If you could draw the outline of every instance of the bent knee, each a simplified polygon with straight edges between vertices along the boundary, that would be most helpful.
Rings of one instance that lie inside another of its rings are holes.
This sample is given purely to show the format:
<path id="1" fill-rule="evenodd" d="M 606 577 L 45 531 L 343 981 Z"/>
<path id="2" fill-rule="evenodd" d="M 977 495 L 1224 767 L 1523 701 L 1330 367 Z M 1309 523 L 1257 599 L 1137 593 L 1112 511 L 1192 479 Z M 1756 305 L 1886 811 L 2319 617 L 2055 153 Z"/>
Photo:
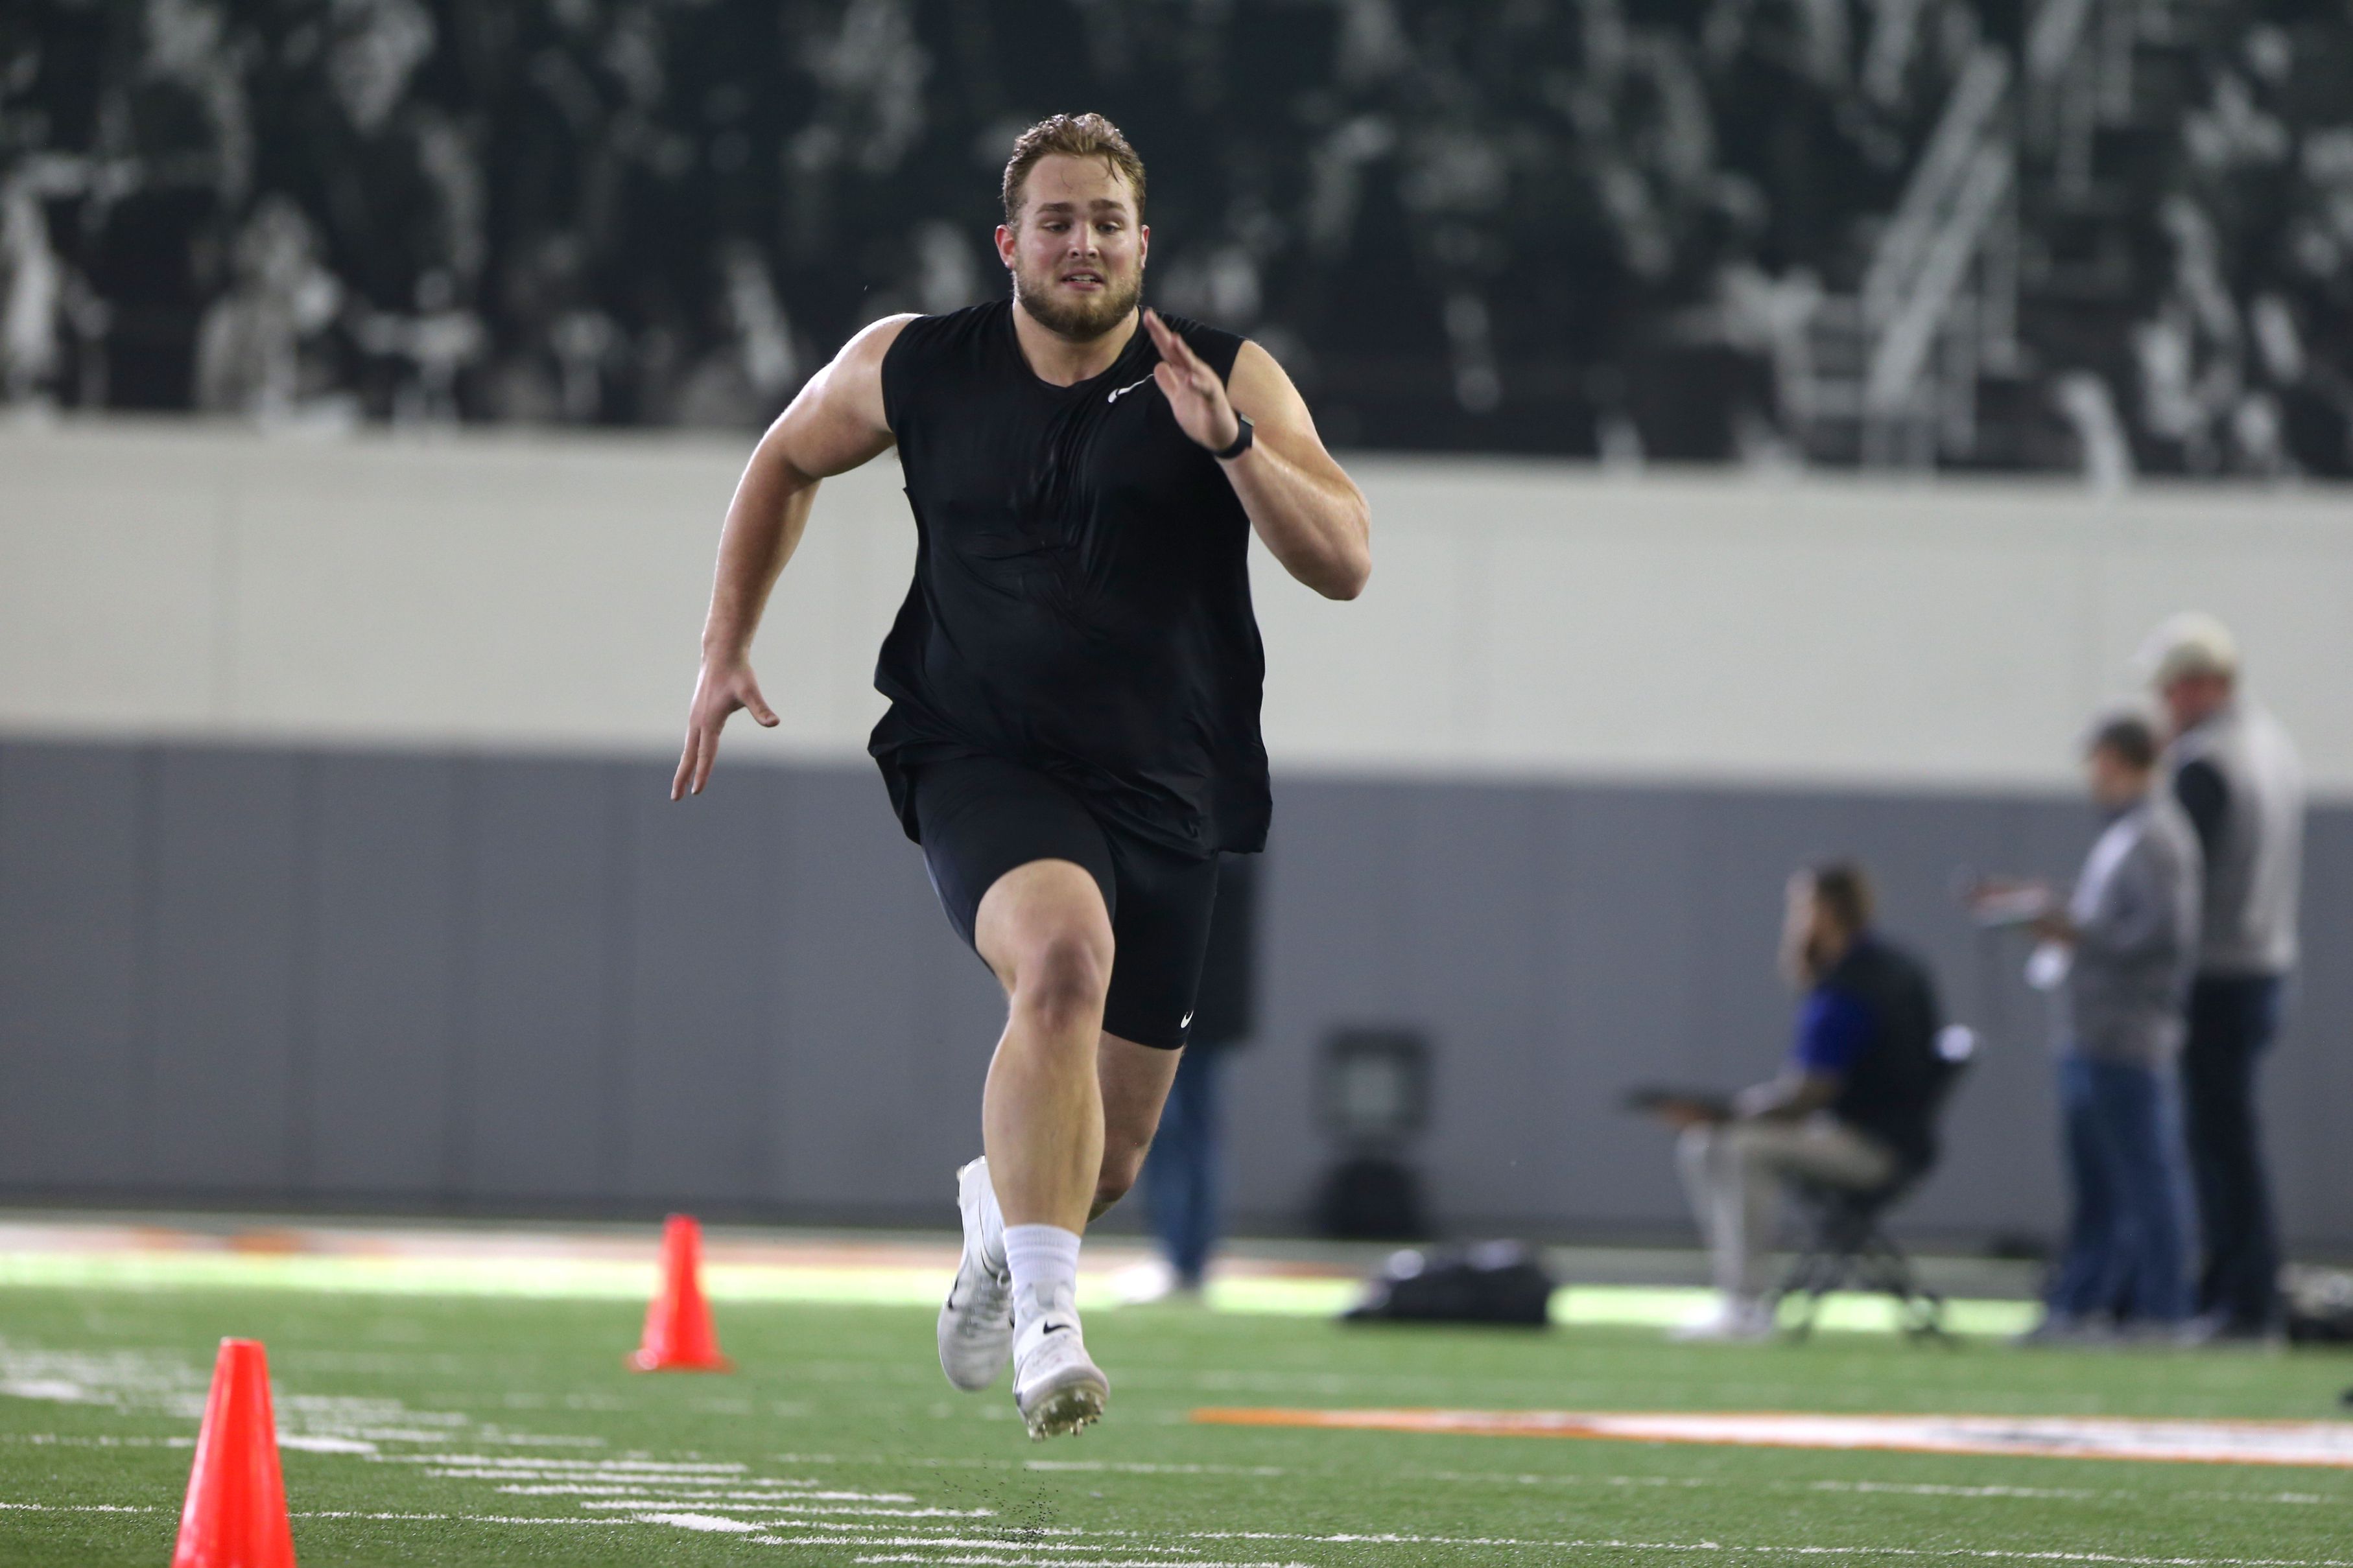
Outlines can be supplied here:
<path id="1" fill-rule="evenodd" d="M 1110 958 L 1098 941 L 1078 930 L 1061 930 L 1046 933 L 1027 945 L 1017 961 L 1012 986 L 1012 1005 L 1054 1029 L 1099 1021 L 1109 982 Z"/>

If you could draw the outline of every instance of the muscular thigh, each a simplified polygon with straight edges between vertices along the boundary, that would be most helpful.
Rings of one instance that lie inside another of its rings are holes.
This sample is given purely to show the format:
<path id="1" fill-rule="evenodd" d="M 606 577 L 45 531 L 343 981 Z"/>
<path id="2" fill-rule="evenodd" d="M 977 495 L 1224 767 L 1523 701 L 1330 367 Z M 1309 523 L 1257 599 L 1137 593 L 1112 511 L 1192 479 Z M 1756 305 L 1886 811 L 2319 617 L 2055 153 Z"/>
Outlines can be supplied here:
<path id="1" fill-rule="evenodd" d="M 944 911 L 957 933 L 1003 976 L 1005 928 L 1011 924 L 1018 938 L 1039 921 L 1066 927 L 1096 908 L 1109 925 L 1111 967 L 1103 1025 L 1104 1034 L 1149 1050 L 1175 1052 L 1187 1041 L 1205 961 L 1217 885 L 1217 861 L 1187 856 L 1101 824 L 1076 795 L 1037 771 L 991 758 L 970 757 L 925 763 L 913 776 L 913 808 L 928 872 Z M 1099 906 L 1082 896 L 1088 880 L 1101 898 Z"/>
<path id="2" fill-rule="evenodd" d="M 1116 909 L 1117 883 L 1111 847 L 1102 828 L 1074 796 L 1040 773 L 992 758 L 971 757 L 925 763 L 913 779 L 913 805 L 926 868 L 940 902 L 956 933 L 995 968 L 1001 965 L 985 948 L 981 930 L 983 902 L 1014 872 L 1047 862 L 1061 868 L 1027 874 L 1005 892 L 1018 897 L 1018 907 L 1008 911 L 1008 897 L 1001 895 L 991 909 L 992 923 L 1008 912 L 1014 920 L 1069 916 L 1071 904 L 1086 902 L 1085 885 L 1092 881 L 1103 921 Z"/>

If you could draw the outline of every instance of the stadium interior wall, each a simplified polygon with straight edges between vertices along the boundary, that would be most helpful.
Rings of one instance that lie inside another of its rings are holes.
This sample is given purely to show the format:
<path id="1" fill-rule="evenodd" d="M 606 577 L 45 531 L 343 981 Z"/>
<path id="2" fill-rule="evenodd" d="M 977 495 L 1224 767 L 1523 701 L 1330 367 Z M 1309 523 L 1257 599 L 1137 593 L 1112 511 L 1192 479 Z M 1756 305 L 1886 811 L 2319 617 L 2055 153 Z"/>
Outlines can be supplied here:
<path id="1" fill-rule="evenodd" d="M 716 525 L 741 450 L 702 440 L 501 435 L 321 441 L 180 424 L 111 422 L 0 433 L 0 1191 L 19 1195 L 580 1212 L 670 1204 L 800 1218 L 937 1219 L 924 1157 L 963 1148 L 996 1008 L 987 978 L 949 935 L 861 758 L 872 652 L 903 585 L 912 536 L 888 462 L 830 484 L 758 647 L 780 731 L 737 727 L 713 793 L 690 809 L 665 803 Z M 1788 1007 L 1770 968 L 1780 877 L 1800 858 L 1854 851 L 1880 868 L 1891 924 L 1936 957 L 1952 1006 L 1993 1047 L 1957 1110 L 1949 1167 L 1913 1212 L 1914 1227 L 1980 1237 L 2049 1230 L 2060 1201 L 2039 1003 L 2016 984 L 2017 953 L 1968 933 L 1949 896 L 1957 867 L 2070 869 L 2091 826 L 2073 786 L 2073 740 L 2094 705 L 2128 687 L 2133 645 L 2159 615 L 2195 603 L 2240 626 L 2256 687 L 2299 734 L 2320 796 L 2307 863 L 2310 945 L 2333 952 L 2353 911 L 2353 528 L 2341 490 L 2149 488 L 2115 496 L 2011 481 L 1749 480 L 1514 463 L 1377 458 L 1358 465 L 1375 506 L 1378 571 L 1363 602 L 1330 606 L 1267 572 L 1260 580 L 1277 786 L 1262 1040 L 1237 1067 L 1236 1186 L 1251 1224 L 1296 1225 L 1330 1152 L 1313 1126 L 1312 1044 L 1338 1023 L 1409 1022 L 1438 1039 L 1436 1120 L 1419 1156 L 1448 1225 L 1581 1235 L 1668 1230 L 1681 1213 L 1663 1141 L 1614 1109 L 1636 1079 L 1752 1077 L 1777 1051 Z M 2353 1096 L 2353 977 L 2311 963 L 2267 1092 L 2286 1229 L 2305 1247 L 2353 1246 L 2330 1110 Z"/>

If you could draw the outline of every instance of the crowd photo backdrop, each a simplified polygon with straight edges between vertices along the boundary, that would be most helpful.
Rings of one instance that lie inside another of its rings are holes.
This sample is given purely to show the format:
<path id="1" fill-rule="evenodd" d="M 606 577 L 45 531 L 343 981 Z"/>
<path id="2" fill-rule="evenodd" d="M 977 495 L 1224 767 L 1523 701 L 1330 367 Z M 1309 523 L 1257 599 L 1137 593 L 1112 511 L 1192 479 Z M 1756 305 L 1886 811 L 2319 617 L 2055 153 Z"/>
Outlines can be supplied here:
<path id="1" fill-rule="evenodd" d="M 1154 296 L 1165 306 L 1260 338 L 1302 383 L 1335 444 L 1651 460 L 2246 475 L 2347 474 L 2353 385 L 2353 17 L 2329 0 L 1581 0 L 1465 8 L 1439 0 L 1283 0 L 1245 5 L 979 0 L 26 0 L 0 19 L 0 397 L 38 406 L 213 410 L 290 420 L 757 426 L 858 327 L 888 310 L 947 310 L 997 292 L 996 176 L 1019 128 L 1054 110 L 1111 110 L 1147 160 Z"/>

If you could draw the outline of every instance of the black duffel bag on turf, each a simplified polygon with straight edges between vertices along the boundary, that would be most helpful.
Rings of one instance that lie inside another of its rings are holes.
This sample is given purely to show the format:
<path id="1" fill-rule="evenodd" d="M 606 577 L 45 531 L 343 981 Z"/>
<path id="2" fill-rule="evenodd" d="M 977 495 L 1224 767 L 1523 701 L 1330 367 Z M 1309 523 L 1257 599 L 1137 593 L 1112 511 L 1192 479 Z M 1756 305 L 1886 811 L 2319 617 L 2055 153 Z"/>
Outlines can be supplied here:
<path id="1" fill-rule="evenodd" d="M 1521 1242 L 1483 1243 L 1465 1250 L 1403 1251 L 1393 1254 L 1380 1272 L 1367 1281 L 1366 1299 L 1342 1315 L 1345 1321 L 1483 1323 L 1541 1327 L 1548 1323 L 1548 1302 L 1555 1284 L 1534 1250 Z"/>

